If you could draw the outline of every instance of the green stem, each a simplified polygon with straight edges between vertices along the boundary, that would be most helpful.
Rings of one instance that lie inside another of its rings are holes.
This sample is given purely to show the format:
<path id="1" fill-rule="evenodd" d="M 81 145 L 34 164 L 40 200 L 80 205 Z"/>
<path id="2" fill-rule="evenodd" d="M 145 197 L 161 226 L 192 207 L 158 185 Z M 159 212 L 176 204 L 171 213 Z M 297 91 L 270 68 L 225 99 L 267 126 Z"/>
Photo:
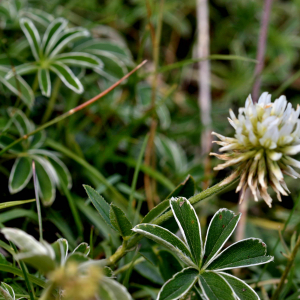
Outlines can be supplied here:
<path id="1" fill-rule="evenodd" d="M 114 272 L 114 275 L 117 275 L 127 270 L 132 266 L 134 266 L 146 260 L 145 259 L 144 257 L 143 257 L 139 257 L 141 258 L 136 259 L 132 265 L 132 262 L 129 263 L 118 269 Z"/>
<path id="2" fill-rule="evenodd" d="M 144 140 L 142 146 L 139 156 L 137 161 L 135 170 L 132 183 L 131 190 L 128 207 L 128 215 L 130 218 L 133 217 L 132 212 L 133 206 L 132 208 L 133 202 L 134 194 L 136 187 L 136 185 L 140 168 L 144 154 L 147 143 L 149 136 L 150 135 L 147 135 Z"/>
<path id="3" fill-rule="evenodd" d="M 43 234 L 42 221 L 41 208 L 38 191 L 38 185 L 36 176 L 35 161 L 33 160 L 32 162 L 33 178 L 35 194 L 36 199 L 36 203 L 38 215 L 39 226 L 40 240 L 41 242 L 43 239 Z"/>
<path id="4" fill-rule="evenodd" d="M 140 64 L 110 87 L 93 98 L 74 108 L 61 115 L 42 125 L 36 129 L 29 133 L 23 136 L 16 140 L 12 143 L 5 147 L 0 151 L 0 156 L 4 153 L 11 149 L 14 145 L 18 144 L 22 141 L 28 139 L 28 137 L 33 135 L 50 126 L 59 122 L 90 105 L 98 100 L 103 97 L 119 85 L 130 76 L 139 69 L 146 63 L 146 60 Z"/>
<path id="5" fill-rule="evenodd" d="M 281 232 L 282 236 L 283 235 L 292 217 L 292 216 L 300 201 L 300 195 L 299 195 L 291 211 L 290 212 L 289 216 L 284 225 L 284 227 Z M 256 282 L 256 286 L 257 288 L 258 284 L 261 280 L 261 279 L 267 268 L 268 264 L 265 264 Z M 280 242 L 280 237 L 278 237 L 277 241 L 271 252 L 271 255 L 274 255 L 277 248 Z"/>
<path id="6" fill-rule="evenodd" d="M 222 183 L 223 181 L 209 188 L 190 198 L 189 199 L 190 203 L 194 205 L 199 202 L 204 200 L 214 195 L 216 195 L 220 192 L 234 185 L 238 182 L 240 178 L 239 177 L 229 183 L 224 185 Z M 102 264 L 113 265 L 123 257 L 127 252 L 132 250 L 144 236 L 138 234 L 134 234 L 128 242 L 127 247 L 122 247 L 118 248 L 116 252 L 111 256 L 107 259 L 102 262 Z M 172 210 L 170 210 L 153 221 L 152 224 L 160 225 L 161 224 L 173 216 Z M 223 179 L 226 180 L 227 178 Z"/>
<path id="7" fill-rule="evenodd" d="M 275 292 L 272 297 L 271 300 L 275 300 L 279 299 L 279 296 L 284 286 L 285 282 L 286 279 L 292 267 L 293 267 L 296 256 L 297 253 L 300 247 L 300 236 L 299 236 L 295 246 L 291 254 L 288 258 L 288 262 L 286 267 Z"/>
<path id="8" fill-rule="evenodd" d="M 53 88 L 50 99 L 49 100 L 47 107 L 42 119 L 41 123 L 44 124 L 50 117 L 53 111 L 58 95 L 61 84 L 61 81 L 59 77 L 58 76 L 55 80 L 53 87 Z"/>
<path id="9" fill-rule="evenodd" d="M 68 188 L 63 181 L 64 180 L 60 180 L 60 183 L 63 191 L 68 201 L 71 211 L 73 215 L 78 232 L 81 237 L 83 237 L 83 225 L 73 198 L 71 195 L 70 190 L 69 192 Z"/>
<path id="10" fill-rule="evenodd" d="M 25 281 L 28 291 L 31 300 L 34 300 L 35 298 L 32 284 L 31 283 L 29 280 L 26 267 L 24 263 L 25 262 L 19 261 L 18 262 L 21 268 Z M 12 242 L 11 244 L 15 252 L 16 254 L 17 252 L 17 251 L 16 247 Z"/>
<path id="11" fill-rule="evenodd" d="M 109 183 L 99 170 L 94 167 L 88 163 L 88 162 L 71 151 L 62 145 L 50 139 L 46 139 L 46 145 L 59 152 L 69 157 L 81 165 L 85 168 L 102 183 L 107 187 L 107 189 L 111 191 L 115 197 L 116 202 L 122 206 L 122 208 L 127 208 L 128 203 L 126 199 Z"/>

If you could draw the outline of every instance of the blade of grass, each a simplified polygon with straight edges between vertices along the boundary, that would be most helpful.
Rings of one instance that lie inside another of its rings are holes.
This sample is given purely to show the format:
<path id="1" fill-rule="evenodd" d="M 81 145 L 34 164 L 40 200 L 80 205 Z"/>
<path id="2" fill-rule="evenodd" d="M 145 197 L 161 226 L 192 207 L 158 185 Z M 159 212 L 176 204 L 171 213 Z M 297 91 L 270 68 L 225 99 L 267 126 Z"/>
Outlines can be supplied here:
<path id="1" fill-rule="evenodd" d="M 15 206 L 24 204 L 34 202 L 35 200 L 36 199 L 32 199 L 28 200 L 18 200 L 7 202 L 1 203 L 0 205 L 0 209 L 2 209 Z"/>
<path id="2" fill-rule="evenodd" d="M 129 218 L 133 217 L 133 211 L 132 213 L 133 206 L 132 208 L 133 203 L 134 193 L 135 193 L 138 176 L 140 169 L 140 168 L 145 151 L 145 150 L 149 136 L 147 134 L 143 142 L 138 158 L 136 165 L 132 182 L 130 197 L 129 196 L 128 214 Z"/>

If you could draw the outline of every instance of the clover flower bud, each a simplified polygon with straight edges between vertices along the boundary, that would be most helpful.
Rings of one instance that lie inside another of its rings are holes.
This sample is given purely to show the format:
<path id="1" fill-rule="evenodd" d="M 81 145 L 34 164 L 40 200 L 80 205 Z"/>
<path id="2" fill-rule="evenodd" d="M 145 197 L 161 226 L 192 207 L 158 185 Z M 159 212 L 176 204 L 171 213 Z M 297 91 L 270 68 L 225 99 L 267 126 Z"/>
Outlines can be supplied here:
<path id="1" fill-rule="evenodd" d="M 256 202 L 260 196 L 261 196 L 270 208 L 271 207 L 272 199 L 267 190 L 269 186 L 276 192 L 278 200 L 281 201 L 281 195 L 287 196 L 289 191 L 284 180 L 283 173 L 294 178 L 299 178 L 300 174 L 295 171 L 293 167 L 300 168 L 300 162 L 290 156 L 300 152 L 300 119 L 299 121 L 300 108 L 298 104 L 296 111 L 293 109 L 291 103 L 288 103 L 285 96 L 281 96 L 272 103 L 270 94 L 264 92 L 260 97 L 257 103 L 253 103 L 250 95 L 249 95 L 243 108 L 239 108 L 238 118 L 231 109 L 230 114 L 229 122 L 235 130 L 235 134 L 234 138 L 225 137 L 214 132 L 212 134 L 218 137 L 220 141 L 213 141 L 222 147 L 218 150 L 225 154 L 209 153 L 226 162 L 215 167 L 214 170 L 221 170 L 227 167 L 236 165 L 237 169 L 221 184 L 226 184 L 240 176 L 240 182 L 235 192 L 241 191 L 241 202 L 243 199 L 247 188 L 250 188 Z"/>

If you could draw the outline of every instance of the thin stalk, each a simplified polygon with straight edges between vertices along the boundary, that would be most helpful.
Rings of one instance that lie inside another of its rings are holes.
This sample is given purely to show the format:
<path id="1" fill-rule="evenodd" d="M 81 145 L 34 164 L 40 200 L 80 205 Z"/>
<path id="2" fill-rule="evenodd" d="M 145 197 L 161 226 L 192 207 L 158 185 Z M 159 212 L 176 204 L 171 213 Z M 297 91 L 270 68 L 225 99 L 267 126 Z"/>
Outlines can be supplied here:
<path id="1" fill-rule="evenodd" d="M 160 49 L 161 34 L 162 32 L 163 18 L 164 0 L 160 0 L 160 4 L 159 11 L 157 27 L 155 32 L 151 22 L 151 12 L 149 3 L 147 1 L 148 16 L 153 48 L 153 56 L 154 70 L 154 74 L 152 82 L 151 108 L 152 110 L 155 106 L 157 94 L 158 78 L 159 55 Z M 147 149 L 145 155 L 145 165 L 149 166 L 155 164 L 155 151 L 153 150 L 154 142 L 156 131 L 157 124 L 156 117 L 156 112 L 154 109 L 151 117 L 150 136 L 148 142 Z M 154 206 L 155 190 L 155 183 L 153 179 L 151 180 L 148 174 L 144 174 L 145 189 L 148 207 L 150 211 Z"/>
<path id="2" fill-rule="evenodd" d="M 118 248 L 116 252 L 108 258 L 102 261 L 101 260 L 101 265 L 113 265 L 121 259 L 126 253 L 134 248 L 143 237 L 143 236 L 138 234 L 134 234 L 128 242 L 126 247 L 122 247 Z M 223 185 L 223 181 L 194 196 L 188 199 L 192 205 L 193 205 L 210 197 L 211 196 L 216 195 L 220 192 L 234 185 L 238 182 L 240 178 L 238 177 L 230 183 Z M 172 211 L 170 210 L 152 222 L 151 224 L 155 224 L 159 225 L 172 217 L 173 215 Z"/>
<path id="3" fill-rule="evenodd" d="M 32 164 L 33 178 L 34 186 L 36 201 L 38 217 L 39 225 L 40 241 L 44 240 L 43 239 L 43 232 L 42 221 L 41 208 L 38 191 L 38 183 L 36 175 L 35 162 L 33 159 Z"/>
<path id="4" fill-rule="evenodd" d="M 255 72 L 255 76 L 256 78 L 253 86 L 252 95 L 254 101 L 257 101 L 260 90 L 261 84 L 261 74 L 263 70 L 264 66 L 265 52 L 266 47 L 267 33 L 268 31 L 270 14 L 273 0 L 265 0 L 264 5 L 263 13 L 262 15 L 260 31 L 257 50 L 257 55 L 256 59 L 258 60 L 258 64 L 256 65 Z"/>
<path id="5" fill-rule="evenodd" d="M 18 144 L 22 141 L 28 139 L 28 137 L 33 135 L 50 126 L 59 122 L 90 105 L 98 100 L 103 97 L 119 85 L 144 65 L 147 61 L 145 59 L 144 61 L 127 74 L 107 89 L 91 99 L 78 106 L 59 116 L 40 126 L 38 128 L 27 134 L 14 141 L 14 142 L 3 148 L 0 152 L 0 156 L 4 153 L 11 149 L 14 145 Z"/>
<path id="6" fill-rule="evenodd" d="M 276 290 L 271 299 L 271 300 L 275 300 L 279 299 L 279 296 L 284 286 L 285 282 L 292 267 L 293 267 L 296 256 L 297 253 L 300 247 L 300 235 L 297 240 L 296 244 L 290 256 L 289 256 L 287 265 L 281 278 Z"/>
<path id="7" fill-rule="evenodd" d="M 138 177 L 140 169 L 140 168 L 145 151 L 149 135 L 147 135 L 144 140 L 140 151 L 136 166 L 134 173 L 133 179 L 131 187 L 131 191 L 129 201 L 128 210 L 128 214 L 129 218 L 133 217 L 132 214 L 132 209 L 134 194 L 136 187 Z"/>
<path id="8" fill-rule="evenodd" d="M 29 280 L 26 267 L 24 263 L 25 262 L 19 261 L 18 262 L 21 268 L 24 278 L 28 291 L 31 300 L 34 300 L 35 298 L 33 287 L 30 281 Z M 11 244 L 15 252 L 16 254 L 17 252 L 17 251 L 16 247 L 12 242 Z"/>
<path id="9" fill-rule="evenodd" d="M 65 184 L 61 179 L 60 182 L 63 191 L 68 201 L 71 211 L 73 215 L 78 232 L 81 237 L 83 237 L 83 225 L 73 198 L 69 190 Z"/>
<path id="10" fill-rule="evenodd" d="M 55 81 L 54 82 L 53 88 L 50 99 L 49 99 L 46 110 L 43 116 L 41 123 L 44 124 L 50 117 L 52 113 L 57 99 L 61 84 L 61 81 L 59 77 L 56 77 Z"/>
<path id="11" fill-rule="evenodd" d="M 299 195 L 288 217 L 288 218 L 285 223 L 281 233 L 283 235 L 292 217 L 292 216 L 300 201 L 300 195 Z M 256 282 L 256 286 L 257 288 L 258 284 L 266 270 L 268 265 L 266 264 L 265 264 Z M 278 237 L 277 241 L 273 248 L 271 252 L 271 255 L 274 255 L 277 248 L 280 242 L 280 237 Z"/>

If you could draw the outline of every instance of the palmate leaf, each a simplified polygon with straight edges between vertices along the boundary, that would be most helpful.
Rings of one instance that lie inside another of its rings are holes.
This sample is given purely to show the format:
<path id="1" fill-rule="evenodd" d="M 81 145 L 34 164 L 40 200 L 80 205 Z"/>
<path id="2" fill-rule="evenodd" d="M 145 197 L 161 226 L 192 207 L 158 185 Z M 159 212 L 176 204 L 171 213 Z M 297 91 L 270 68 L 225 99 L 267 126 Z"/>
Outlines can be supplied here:
<path id="1" fill-rule="evenodd" d="M 62 18 L 57 18 L 48 26 L 46 31 L 43 37 L 41 45 L 41 50 L 45 55 L 49 54 L 51 48 L 55 42 L 59 34 L 64 30 L 67 25 L 68 21 Z"/>
<path id="2" fill-rule="evenodd" d="M 21 77 L 17 75 L 7 79 L 5 77 L 9 71 L 9 69 L 5 67 L 1 66 L 0 67 L 0 82 L 1 82 L 12 92 L 16 95 L 21 98 L 21 99 L 28 107 L 32 107 L 34 100 L 34 95 L 32 90 L 25 80 Z"/>
<path id="3" fill-rule="evenodd" d="M 14 67 L 14 69 L 6 73 L 5 79 L 9 80 L 8 79 L 12 78 L 15 74 L 22 75 L 33 73 L 38 71 L 39 67 L 38 66 L 35 62 L 31 63 L 27 63 Z"/>
<path id="4" fill-rule="evenodd" d="M 184 263 L 190 266 L 196 267 L 196 263 L 193 260 L 192 255 L 186 245 L 174 234 L 168 230 L 164 228 L 157 225 L 147 224 L 140 224 L 135 226 L 132 230 L 147 237 L 164 246 L 179 257 Z"/>
<path id="5" fill-rule="evenodd" d="M 199 284 L 205 297 L 206 297 L 206 300 L 237 300 L 235 299 L 233 291 L 229 285 L 221 276 L 216 273 L 212 272 L 205 272 L 199 276 Z"/>
<path id="6" fill-rule="evenodd" d="M 59 53 L 71 42 L 73 42 L 78 39 L 89 36 L 91 34 L 86 29 L 78 27 L 74 28 L 68 29 L 58 35 L 53 43 L 49 49 L 49 58 L 53 58 L 54 57 Z"/>
<path id="7" fill-rule="evenodd" d="M 199 273 L 200 272 L 196 269 L 191 267 L 184 269 L 180 272 L 176 274 L 169 280 L 164 284 L 160 291 L 158 295 L 157 300 L 175 300 L 180 298 L 184 296 L 193 286 L 197 280 Z"/>
<path id="8" fill-rule="evenodd" d="M 58 61 L 54 62 L 50 65 L 50 70 L 57 74 L 64 84 L 69 88 L 75 92 L 79 94 L 81 94 L 84 90 L 82 85 L 78 78 L 76 77 L 69 67 L 62 63 Z"/>
<path id="9" fill-rule="evenodd" d="M 193 207 L 187 199 L 181 197 L 179 198 L 172 198 L 170 201 L 170 205 L 177 223 L 186 242 L 190 250 L 194 260 L 199 267 L 201 260 L 203 251 L 202 249 L 202 245 L 201 230 L 199 220 L 197 215 Z"/>
<path id="10" fill-rule="evenodd" d="M 11 194 L 12 194 L 16 193 L 20 191 L 27 185 L 30 180 L 32 176 L 32 159 L 28 157 L 19 157 L 15 161 L 10 174 L 9 181 L 9 190 Z"/>
<path id="11" fill-rule="evenodd" d="M 34 130 L 34 125 L 21 110 L 18 109 L 13 107 L 9 107 L 7 110 L 9 116 L 19 132 L 20 136 L 22 136 Z"/>
<path id="12" fill-rule="evenodd" d="M 207 267 L 207 269 L 212 270 L 218 271 L 250 266 L 264 264 L 273 261 L 273 257 L 269 256 L 266 256 L 266 244 L 262 240 L 254 238 L 249 238 L 240 241 L 233 244 L 227 248 L 216 257 Z"/>
<path id="13" fill-rule="evenodd" d="M 47 97 L 50 97 L 51 93 L 51 85 L 50 74 L 48 69 L 39 69 L 38 72 L 38 79 L 40 88 L 43 95 Z"/>
<path id="14" fill-rule="evenodd" d="M 230 285 L 238 299 L 241 300 L 260 300 L 259 296 L 256 293 L 251 287 L 241 280 L 236 277 L 224 272 L 218 272 L 219 275 Z"/>
<path id="15" fill-rule="evenodd" d="M 54 57 L 55 61 L 59 61 L 67 65 L 76 66 L 80 66 L 88 68 L 97 68 L 101 69 L 103 67 L 103 63 L 99 58 L 94 55 L 86 53 L 80 52 L 72 52 L 68 53 L 65 53 L 57 55 Z"/>
<path id="16" fill-rule="evenodd" d="M 35 59 L 38 60 L 40 59 L 40 47 L 41 39 L 38 31 L 33 23 L 30 19 L 26 18 L 21 18 L 20 20 L 20 24 L 21 28 L 26 36 L 32 51 L 32 53 Z"/>
<path id="17" fill-rule="evenodd" d="M 235 216 L 235 214 L 231 211 L 223 208 L 218 211 L 213 217 L 209 225 L 207 233 L 206 238 L 204 249 L 205 253 L 203 259 L 203 265 L 210 262 L 220 251 L 235 229 L 240 219 L 241 214 Z"/>

